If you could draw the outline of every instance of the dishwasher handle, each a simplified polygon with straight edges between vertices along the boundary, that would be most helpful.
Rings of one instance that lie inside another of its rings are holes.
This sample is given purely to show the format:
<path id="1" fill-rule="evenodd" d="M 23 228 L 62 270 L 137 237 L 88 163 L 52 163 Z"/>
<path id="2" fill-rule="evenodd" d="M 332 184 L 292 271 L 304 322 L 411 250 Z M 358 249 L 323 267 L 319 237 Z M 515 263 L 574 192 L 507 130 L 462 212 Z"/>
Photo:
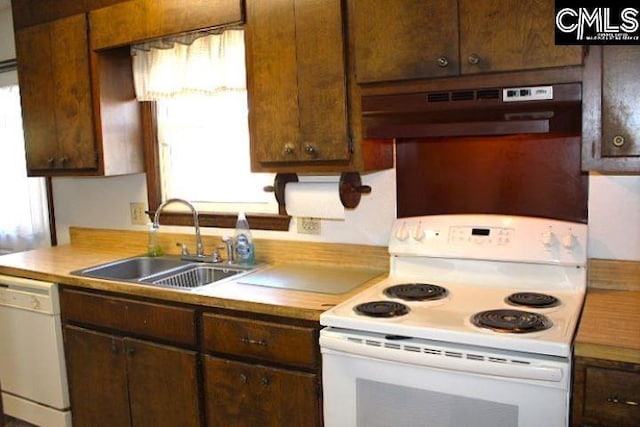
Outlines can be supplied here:
<path id="1" fill-rule="evenodd" d="M 51 315 L 60 313 L 58 290 L 57 284 L 50 282 L 40 281 L 16 277 L 12 276 L 0 275 L 0 309 L 6 308 L 27 310 Z"/>

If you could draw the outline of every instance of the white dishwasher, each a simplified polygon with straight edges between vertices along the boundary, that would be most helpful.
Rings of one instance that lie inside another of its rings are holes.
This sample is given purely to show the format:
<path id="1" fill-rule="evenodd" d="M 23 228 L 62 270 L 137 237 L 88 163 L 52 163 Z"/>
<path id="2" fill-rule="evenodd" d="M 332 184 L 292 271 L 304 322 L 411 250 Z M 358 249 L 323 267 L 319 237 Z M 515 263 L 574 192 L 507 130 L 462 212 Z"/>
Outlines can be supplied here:
<path id="1" fill-rule="evenodd" d="M 2 401 L 5 414 L 42 427 L 63 427 L 71 426 L 71 414 L 64 355 L 58 288 L 57 284 L 9 276 L 0 275 L 0 385 L 2 389 Z"/>

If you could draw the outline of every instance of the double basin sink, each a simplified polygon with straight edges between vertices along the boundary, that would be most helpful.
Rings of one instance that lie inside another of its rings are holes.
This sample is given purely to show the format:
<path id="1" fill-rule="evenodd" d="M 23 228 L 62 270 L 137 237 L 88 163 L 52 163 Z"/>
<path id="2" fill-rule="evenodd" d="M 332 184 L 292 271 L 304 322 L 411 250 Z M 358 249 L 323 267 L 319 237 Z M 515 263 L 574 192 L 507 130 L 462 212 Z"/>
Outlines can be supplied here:
<path id="1" fill-rule="evenodd" d="M 194 262 L 170 256 L 151 257 L 147 256 L 137 256 L 74 271 L 70 273 L 78 276 L 111 280 L 132 282 L 169 288 L 182 289 L 195 289 L 228 278 L 256 270 L 257 266 L 253 265 L 249 266 L 225 263 Z"/>

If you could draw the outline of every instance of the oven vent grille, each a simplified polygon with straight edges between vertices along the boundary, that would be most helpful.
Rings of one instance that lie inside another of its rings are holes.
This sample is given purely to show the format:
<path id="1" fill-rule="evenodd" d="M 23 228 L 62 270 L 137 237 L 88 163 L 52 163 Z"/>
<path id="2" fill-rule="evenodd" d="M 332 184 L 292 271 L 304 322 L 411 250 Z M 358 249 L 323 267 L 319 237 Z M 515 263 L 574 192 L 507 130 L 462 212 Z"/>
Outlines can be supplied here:
<path id="1" fill-rule="evenodd" d="M 369 339 L 364 339 L 353 337 L 348 337 L 348 341 L 353 343 L 370 346 L 385 348 L 392 350 L 431 355 L 435 356 L 456 358 L 461 359 L 465 359 L 482 362 L 495 363 L 527 365 L 531 364 L 529 361 L 515 358 L 509 358 L 497 357 L 490 355 L 485 355 L 477 353 L 470 353 L 458 351 L 445 350 L 435 347 L 424 346 L 413 344 L 404 344 L 397 342 L 389 342 L 385 340 Z"/>

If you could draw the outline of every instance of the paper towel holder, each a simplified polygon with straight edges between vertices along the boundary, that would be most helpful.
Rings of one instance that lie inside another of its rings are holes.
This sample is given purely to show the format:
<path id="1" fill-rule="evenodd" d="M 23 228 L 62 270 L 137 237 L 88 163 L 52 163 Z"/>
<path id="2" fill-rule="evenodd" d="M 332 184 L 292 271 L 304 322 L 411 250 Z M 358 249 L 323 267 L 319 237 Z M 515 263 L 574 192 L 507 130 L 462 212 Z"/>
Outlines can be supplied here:
<path id="1" fill-rule="evenodd" d="M 346 208 L 352 209 L 358 206 L 362 194 L 367 194 L 371 193 L 371 187 L 367 185 L 362 185 L 361 177 L 358 172 L 343 172 L 341 175 L 339 185 L 339 194 L 342 205 Z"/>
<path id="2" fill-rule="evenodd" d="M 339 186 L 339 195 L 342 205 L 346 208 L 352 209 L 358 206 L 362 194 L 369 194 L 371 191 L 371 187 L 367 185 L 362 185 L 360 174 L 357 172 L 343 172 L 340 177 Z M 280 213 L 286 214 L 285 195 L 285 186 L 290 182 L 298 182 L 298 176 L 294 173 L 277 173 L 274 181 L 274 185 L 264 187 L 264 191 L 275 193 L 275 198 L 278 203 Z"/>
<path id="3" fill-rule="evenodd" d="M 293 173 L 277 173 L 274 179 L 274 184 L 271 186 L 266 186 L 262 189 L 267 192 L 274 192 L 276 200 L 279 206 L 279 214 L 283 215 L 287 215 L 286 211 L 285 198 L 285 187 L 287 183 L 292 182 L 298 182 L 298 178 L 297 174 Z"/>

